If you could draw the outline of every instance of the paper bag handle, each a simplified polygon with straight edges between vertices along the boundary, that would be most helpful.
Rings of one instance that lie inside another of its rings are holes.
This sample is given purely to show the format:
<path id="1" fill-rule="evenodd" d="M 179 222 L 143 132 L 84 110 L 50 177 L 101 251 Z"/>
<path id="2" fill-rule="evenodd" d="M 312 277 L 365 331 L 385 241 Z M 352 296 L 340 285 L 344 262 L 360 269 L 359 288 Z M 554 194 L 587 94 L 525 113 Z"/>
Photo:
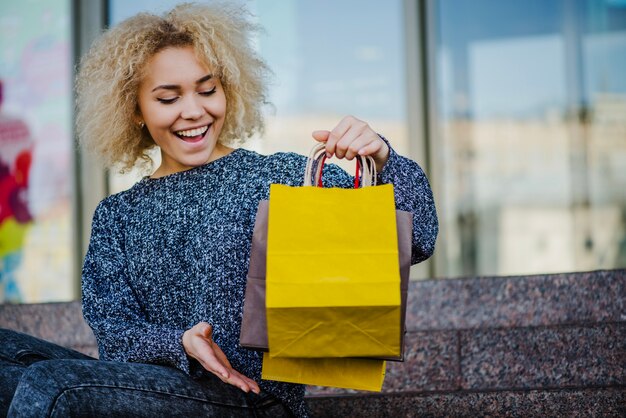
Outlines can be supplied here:
<path id="1" fill-rule="evenodd" d="M 304 181 L 304 185 L 315 186 L 322 187 L 322 169 L 326 159 L 325 143 L 317 143 L 312 149 L 308 157 L 305 172 Z M 362 187 L 376 185 L 377 172 L 374 160 L 371 156 L 364 156 L 358 155 L 356 161 L 356 171 L 354 183 L 354 188 L 359 188 L 360 184 L 360 176 L 362 179 Z"/>

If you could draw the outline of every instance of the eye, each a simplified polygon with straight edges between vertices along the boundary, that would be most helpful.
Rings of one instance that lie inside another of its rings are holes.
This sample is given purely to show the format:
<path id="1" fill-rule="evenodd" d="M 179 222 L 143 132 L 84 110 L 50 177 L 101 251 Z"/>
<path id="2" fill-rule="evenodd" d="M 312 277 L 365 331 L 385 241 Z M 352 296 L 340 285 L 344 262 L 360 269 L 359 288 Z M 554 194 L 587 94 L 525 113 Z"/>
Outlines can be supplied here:
<path id="1" fill-rule="evenodd" d="M 217 87 L 213 87 L 213 88 L 207 91 L 202 91 L 198 93 L 202 96 L 206 96 L 206 97 L 210 96 L 216 92 Z"/>
<path id="2" fill-rule="evenodd" d="M 171 104 L 178 100 L 178 97 L 173 97 L 175 98 L 157 98 L 158 101 L 163 104 Z"/>

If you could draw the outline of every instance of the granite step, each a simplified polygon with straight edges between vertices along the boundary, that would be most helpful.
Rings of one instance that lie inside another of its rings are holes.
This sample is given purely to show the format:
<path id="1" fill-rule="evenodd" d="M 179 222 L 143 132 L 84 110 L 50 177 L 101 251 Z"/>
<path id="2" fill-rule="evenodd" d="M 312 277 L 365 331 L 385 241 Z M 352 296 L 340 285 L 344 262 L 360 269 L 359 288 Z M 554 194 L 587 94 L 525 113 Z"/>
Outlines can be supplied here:
<path id="1" fill-rule="evenodd" d="M 404 363 L 389 362 L 382 393 L 307 386 L 307 399 L 314 417 L 445 416 L 626 416 L 626 269 L 601 271 L 506 277 L 484 277 L 419 281 L 410 283 L 407 317 L 406 358 Z M 79 302 L 14 305 L 0 305 L 0 326 L 28 333 L 94 356 L 98 354 L 93 335 L 83 319 Z"/>

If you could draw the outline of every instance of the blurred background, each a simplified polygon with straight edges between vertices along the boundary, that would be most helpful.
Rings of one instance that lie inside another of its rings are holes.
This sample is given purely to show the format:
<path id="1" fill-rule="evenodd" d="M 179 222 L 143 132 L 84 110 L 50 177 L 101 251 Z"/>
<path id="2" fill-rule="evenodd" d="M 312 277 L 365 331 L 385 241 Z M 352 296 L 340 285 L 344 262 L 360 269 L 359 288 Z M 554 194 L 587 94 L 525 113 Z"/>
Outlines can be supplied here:
<path id="1" fill-rule="evenodd" d="M 390 140 L 396 151 L 419 162 L 431 180 L 440 220 L 440 234 L 433 259 L 412 269 L 412 279 L 567 272 L 626 267 L 626 0 L 252 0 L 232 0 L 246 5 L 266 31 L 253 41 L 274 72 L 266 135 L 244 145 L 263 154 L 286 150 L 308 154 L 311 130 L 332 128 L 346 113 L 362 119 Z M 0 2 L 0 78 L 2 85 L 0 116 L 0 302 L 70 301 L 79 297 L 80 271 L 96 203 L 107 195 L 128 188 L 145 173 L 106 171 L 77 148 L 73 130 L 73 77 L 78 60 L 101 31 L 140 11 L 163 12 L 178 2 L 158 0 L 25 0 Z"/>

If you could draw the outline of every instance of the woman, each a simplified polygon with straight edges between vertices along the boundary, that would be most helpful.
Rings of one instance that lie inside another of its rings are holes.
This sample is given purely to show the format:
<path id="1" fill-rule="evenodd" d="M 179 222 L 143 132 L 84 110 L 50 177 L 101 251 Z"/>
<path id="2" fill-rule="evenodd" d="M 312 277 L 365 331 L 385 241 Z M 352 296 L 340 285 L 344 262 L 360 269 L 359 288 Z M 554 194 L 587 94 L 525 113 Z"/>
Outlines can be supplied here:
<path id="1" fill-rule="evenodd" d="M 0 353 L 2 357 L 11 359 L 14 370 L 7 399 L 12 399 L 9 414 L 36 416 L 50 415 L 175 416 L 307 416 L 303 386 L 260 379 L 261 355 L 238 346 L 242 307 L 257 202 L 268 197 L 270 183 L 302 185 L 306 158 L 288 152 L 265 156 L 230 145 L 262 131 L 261 105 L 265 102 L 267 68 L 249 45 L 249 36 L 254 29 L 238 8 L 222 5 L 180 5 L 162 17 L 140 13 L 106 32 L 83 58 L 78 76 L 78 131 L 83 145 L 94 150 L 105 163 L 129 168 L 139 162 L 150 162 L 145 153 L 156 144 L 161 150 L 161 163 L 153 173 L 127 191 L 105 198 L 95 210 L 90 243 L 83 270 L 83 312 L 98 341 L 101 362 L 18 333 L 3 332 L 13 353 Z M 353 159 L 357 154 L 373 156 L 380 174 L 379 181 L 395 184 L 397 207 L 414 213 L 413 263 L 431 256 L 437 231 L 437 221 L 429 183 L 417 164 L 396 154 L 365 122 L 347 116 L 331 129 L 312 132 L 315 141 L 325 142 L 328 157 Z M 334 165 L 324 168 L 325 186 L 352 187 L 352 177 Z M 39 358 L 16 358 L 16 352 L 35 345 Z"/>

